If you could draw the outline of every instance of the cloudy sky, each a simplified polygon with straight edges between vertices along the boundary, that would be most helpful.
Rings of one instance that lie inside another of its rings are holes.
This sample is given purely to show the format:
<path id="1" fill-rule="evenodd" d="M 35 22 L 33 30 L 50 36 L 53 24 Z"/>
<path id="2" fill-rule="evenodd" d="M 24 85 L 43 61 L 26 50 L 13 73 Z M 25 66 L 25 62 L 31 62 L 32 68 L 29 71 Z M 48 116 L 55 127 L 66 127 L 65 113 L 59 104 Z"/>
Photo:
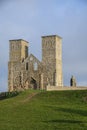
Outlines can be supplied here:
<path id="1" fill-rule="evenodd" d="M 9 40 L 14 39 L 24 39 L 28 41 L 29 41 L 30 46 L 29 51 L 30 54 L 32 52 L 38 58 L 41 60 L 41 36 L 45 35 L 49 35 L 56 34 L 62 37 L 63 38 L 62 43 L 63 49 L 63 57 L 62 55 L 63 61 L 63 75 L 64 85 L 69 85 L 69 82 L 72 75 L 74 75 L 75 76 L 77 81 L 77 85 L 83 85 L 87 86 L 87 0 L 0 0 L 0 91 L 6 91 L 7 89 L 7 82 L 8 70 L 9 50 Z"/>

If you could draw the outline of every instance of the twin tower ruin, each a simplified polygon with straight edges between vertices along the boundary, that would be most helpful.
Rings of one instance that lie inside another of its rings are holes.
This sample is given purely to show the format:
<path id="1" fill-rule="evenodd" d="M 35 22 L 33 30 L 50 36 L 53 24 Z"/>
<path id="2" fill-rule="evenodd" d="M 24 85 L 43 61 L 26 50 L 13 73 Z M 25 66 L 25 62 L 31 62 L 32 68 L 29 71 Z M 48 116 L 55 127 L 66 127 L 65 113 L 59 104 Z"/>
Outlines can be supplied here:
<path id="1" fill-rule="evenodd" d="M 32 54 L 28 55 L 28 47 L 29 43 L 27 41 L 20 39 L 12 40 L 8 41 L 10 42 L 9 60 L 8 65 L 8 81 L 9 91 L 19 90 L 26 89 L 30 89 L 28 88 L 35 89 L 46 89 L 47 84 L 48 85 L 53 86 L 57 86 L 62 87 L 63 85 L 62 65 L 62 38 L 56 35 L 51 35 L 47 36 L 42 36 L 42 61 L 40 61 Z"/>

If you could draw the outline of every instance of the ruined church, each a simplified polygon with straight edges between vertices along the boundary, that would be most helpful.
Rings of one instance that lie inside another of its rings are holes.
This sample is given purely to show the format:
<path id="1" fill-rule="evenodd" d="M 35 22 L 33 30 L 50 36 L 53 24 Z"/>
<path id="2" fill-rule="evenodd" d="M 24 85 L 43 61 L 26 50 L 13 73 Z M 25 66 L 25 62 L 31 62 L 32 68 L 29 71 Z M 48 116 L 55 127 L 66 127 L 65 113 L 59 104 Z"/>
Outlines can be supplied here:
<path id="1" fill-rule="evenodd" d="M 9 91 L 12 91 L 26 89 L 46 89 L 46 86 L 57 86 L 62 87 L 63 85 L 62 65 L 62 39 L 60 36 L 54 35 L 50 35 L 48 36 L 42 36 L 42 61 L 40 61 L 32 54 L 29 55 L 28 53 L 29 47 L 28 49 L 29 44 L 26 40 L 20 39 L 10 40 L 9 43 L 9 54 L 8 71 L 8 85 Z"/>

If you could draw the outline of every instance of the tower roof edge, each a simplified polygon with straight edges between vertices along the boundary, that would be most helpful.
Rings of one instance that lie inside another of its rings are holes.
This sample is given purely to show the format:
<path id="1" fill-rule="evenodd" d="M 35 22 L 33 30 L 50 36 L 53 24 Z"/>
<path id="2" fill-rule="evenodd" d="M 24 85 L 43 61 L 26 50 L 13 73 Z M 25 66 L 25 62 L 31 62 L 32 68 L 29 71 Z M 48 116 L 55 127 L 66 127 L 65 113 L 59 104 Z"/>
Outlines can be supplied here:
<path id="1" fill-rule="evenodd" d="M 28 43 L 29 43 L 29 42 L 23 39 L 13 39 L 8 41 L 24 41 Z"/>
<path id="2" fill-rule="evenodd" d="M 46 36 L 42 36 L 42 38 L 49 37 L 57 37 L 61 39 L 63 38 L 57 35 L 48 35 Z"/>

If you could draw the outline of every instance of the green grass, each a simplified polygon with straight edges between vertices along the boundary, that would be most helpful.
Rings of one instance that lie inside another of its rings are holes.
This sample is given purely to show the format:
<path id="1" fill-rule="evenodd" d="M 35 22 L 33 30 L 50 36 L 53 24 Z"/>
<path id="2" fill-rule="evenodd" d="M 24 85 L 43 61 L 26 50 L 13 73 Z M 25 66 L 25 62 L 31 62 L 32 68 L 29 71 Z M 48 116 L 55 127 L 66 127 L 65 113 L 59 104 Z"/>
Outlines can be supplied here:
<path id="1" fill-rule="evenodd" d="M 39 91 L 29 90 L 27 91 L 21 92 L 19 95 L 14 97 L 3 100 L 0 100 L 0 130 L 87 130 L 87 90 L 71 91 L 51 91 L 53 92 Z M 33 94 L 35 94 L 36 92 L 36 95 Z"/>

